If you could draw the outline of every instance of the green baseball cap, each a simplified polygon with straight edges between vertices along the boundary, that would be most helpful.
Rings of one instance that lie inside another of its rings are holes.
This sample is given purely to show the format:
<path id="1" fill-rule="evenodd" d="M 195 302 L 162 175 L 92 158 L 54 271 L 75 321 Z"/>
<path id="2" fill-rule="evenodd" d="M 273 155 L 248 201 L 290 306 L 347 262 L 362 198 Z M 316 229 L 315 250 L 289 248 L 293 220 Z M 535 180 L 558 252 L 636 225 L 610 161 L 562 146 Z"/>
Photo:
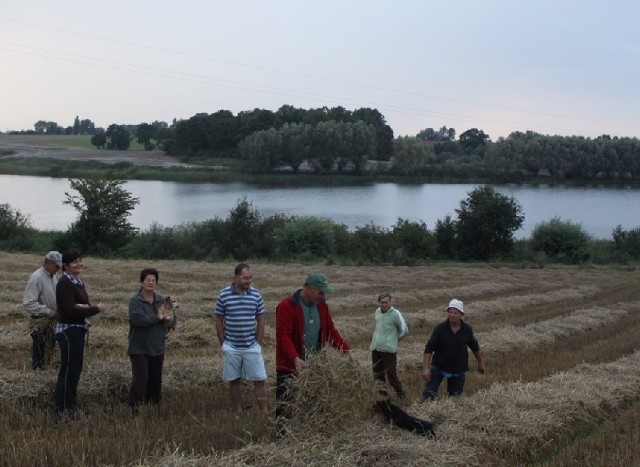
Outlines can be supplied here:
<path id="1" fill-rule="evenodd" d="M 320 273 L 313 273 L 308 275 L 305 284 L 307 285 L 316 287 L 326 294 L 335 292 L 330 286 L 328 280 L 324 274 Z"/>

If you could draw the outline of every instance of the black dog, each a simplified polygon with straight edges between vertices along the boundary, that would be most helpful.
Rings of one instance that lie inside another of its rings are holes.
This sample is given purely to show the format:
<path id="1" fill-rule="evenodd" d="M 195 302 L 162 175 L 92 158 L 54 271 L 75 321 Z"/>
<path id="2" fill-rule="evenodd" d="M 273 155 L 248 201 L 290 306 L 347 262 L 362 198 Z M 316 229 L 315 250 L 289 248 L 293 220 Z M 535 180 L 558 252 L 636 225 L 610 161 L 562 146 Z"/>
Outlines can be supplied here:
<path id="1" fill-rule="evenodd" d="M 425 436 L 435 439 L 436 435 L 432 423 L 417 418 L 407 413 L 399 407 L 385 400 L 375 402 L 375 410 L 384 416 L 387 421 L 400 428 L 408 430 L 416 433 Z"/>

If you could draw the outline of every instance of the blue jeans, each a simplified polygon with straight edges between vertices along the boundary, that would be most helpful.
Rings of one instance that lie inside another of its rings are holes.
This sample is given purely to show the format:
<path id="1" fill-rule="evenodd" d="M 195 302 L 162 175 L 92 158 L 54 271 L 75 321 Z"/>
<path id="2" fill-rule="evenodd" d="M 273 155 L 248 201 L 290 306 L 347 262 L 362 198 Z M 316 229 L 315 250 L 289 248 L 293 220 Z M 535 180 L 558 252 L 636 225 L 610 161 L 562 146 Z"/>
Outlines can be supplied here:
<path id="1" fill-rule="evenodd" d="M 431 377 L 426 385 L 422 396 L 423 400 L 431 400 L 436 398 L 439 387 L 443 379 L 447 378 L 447 392 L 449 396 L 457 396 L 462 394 L 463 392 L 465 381 L 465 373 L 462 373 L 453 375 L 442 371 L 436 367 L 431 366 Z"/>

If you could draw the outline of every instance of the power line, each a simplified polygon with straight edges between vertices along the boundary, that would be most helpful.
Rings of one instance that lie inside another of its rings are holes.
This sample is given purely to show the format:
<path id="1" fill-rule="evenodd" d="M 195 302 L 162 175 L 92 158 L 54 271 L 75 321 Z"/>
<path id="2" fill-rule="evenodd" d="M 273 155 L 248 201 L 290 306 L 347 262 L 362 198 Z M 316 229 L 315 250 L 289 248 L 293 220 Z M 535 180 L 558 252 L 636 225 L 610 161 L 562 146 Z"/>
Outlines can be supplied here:
<path id="1" fill-rule="evenodd" d="M 636 128 L 640 126 L 588 118 L 543 112 L 520 108 L 494 105 L 459 99 L 390 88 L 318 76 L 270 67 L 261 66 L 232 60 L 223 59 L 171 49 L 74 31 L 66 29 L 7 18 L 0 16 L 0 21 L 3 21 L 80 37 L 87 38 L 185 57 L 237 66 L 348 86 L 387 92 L 409 96 L 425 98 L 513 112 L 585 122 Z M 196 74 L 175 71 L 111 60 L 106 60 L 63 52 L 0 41 L 10 45 L 77 57 L 82 60 L 71 60 L 53 56 L 1 48 L 13 52 L 72 62 L 85 65 L 100 66 L 112 69 L 219 86 L 296 98 L 305 98 L 322 101 L 363 103 L 363 100 L 318 94 L 306 91 L 298 91 L 230 80 Z M 478 121 L 477 117 L 451 113 L 435 112 L 426 110 L 383 103 L 367 102 L 369 104 L 395 112 L 421 116 L 452 117 L 469 121 Z M 490 119 L 482 119 L 486 122 L 516 128 L 523 128 L 516 123 Z M 538 125 L 527 124 L 526 126 L 570 133 L 571 130 Z M 100 61 L 110 63 L 114 65 L 100 65 Z"/>
<path id="2" fill-rule="evenodd" d="M 364 104 L 377 108 L 410 115 L 447 118 L 454 118 L 466 121 L 477 121 L 476 117 L 460 114 L 430 111 L 418 108 L 398 106 L 393 104 L 319 94 L 306 91 L 299 91 L 217 78 L 204 75 L 171 70 L 94 57 L 37 47 L 27 46 L 0 40 L 0 43 L 30 49 L 30 51 L 17 50 L 0 46 L 0 50 L 43 58 L 96 67 L 163 78 L 236 89 L 293 98 L 309 99 L 322 103 L 329 101 L 336 102 L 350 102 L 360 106 Z M 484 118 L 483 122 L 498 124 L 514 128 L 522 128 L 523 124 L 511 122 Z M 536 128 L 571 133 L 572 130 L 538 125 L 527 125 Z"/>

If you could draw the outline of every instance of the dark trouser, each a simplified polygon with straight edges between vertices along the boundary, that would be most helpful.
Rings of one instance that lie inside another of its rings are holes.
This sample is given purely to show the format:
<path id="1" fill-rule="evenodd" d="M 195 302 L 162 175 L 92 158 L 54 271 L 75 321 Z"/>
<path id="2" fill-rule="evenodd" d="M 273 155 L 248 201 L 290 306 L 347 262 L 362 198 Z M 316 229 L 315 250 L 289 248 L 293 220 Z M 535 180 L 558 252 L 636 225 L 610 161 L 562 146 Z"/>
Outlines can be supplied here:
<path id="1" fill-rule="evenodd" d="M 64 414 L 75 416 L 76 412 L 77 396 L 77 389 L 83 365 L 85 337 L 87 330 L 80 327 L 69 327 L 68 329 L 55 335 L 60 349 L 61 362 L 54 394 L 55 409 L 57 414 Z"/>
<path id="2" fill-rule="evenodd" d="M 162 373 L 164 355 L 155 356 L 141 355 L 130 355 L 132 371 L 132 381 L 129 393 L 129 405 L 133 408 L 140 402 L 159 404 L 161 399 Z"/>
<path id="3" fill-rule="evenodd" d="M 39 332 L 33 331 L 31 335 L 33 343 L 32 348 L 32 369 L 45 369 L 45 347 L 46 343 L 44 334 Z"/>
<path id="4" fill-rule="evenodd" d="M 53 328 L 42 331 L 33 331 L 30 333 L 33 342 L 31 359 L 32 363 L 32 369 L 44 369 L 46 365 L 50 363 L 51 352 L 55 345 L 55 341 L 53 333 Z M 32 323 L 41 323 L 48 318 L 45 317 L 32 317 Z"/>
<path id="5" fill-rule="evenodd" d="M 423 400 L 430 400 L 436 397 L 440 385 L 445 376 L 438 368 L 431 366 L 431 378 L 427 383 L 423 392 Z M 465 373 L 460 374 L 447 377 L 447 391 L 449 396 L 457 396 L 462 394 L 463 392 L 465 381 Z"/>
<path id="6" fill-rule="evenodd" d="M 394 389 L 397 395 L 401 397 L 404 396 L 402 385 L 397 375 L 397 354 L 395 353 L 382 352 L 373 350 L 372 352 L 373 372 L 374 378 L 384 384 L 385 382 L 385 375 L 389 382 L 389 383 Z"/>
<path id="7" fill-rule="evenodd" d="M 289 384 L 293 375 L 289 373 L 283 373 L 277 372 L 276 383 L 276 436 L 279 438 L 285 434 L 284 423 L 286 419 L 291 417 L 291 411 L 289 405 L 293 400 L 293 396 L 291 393 Z"/>

